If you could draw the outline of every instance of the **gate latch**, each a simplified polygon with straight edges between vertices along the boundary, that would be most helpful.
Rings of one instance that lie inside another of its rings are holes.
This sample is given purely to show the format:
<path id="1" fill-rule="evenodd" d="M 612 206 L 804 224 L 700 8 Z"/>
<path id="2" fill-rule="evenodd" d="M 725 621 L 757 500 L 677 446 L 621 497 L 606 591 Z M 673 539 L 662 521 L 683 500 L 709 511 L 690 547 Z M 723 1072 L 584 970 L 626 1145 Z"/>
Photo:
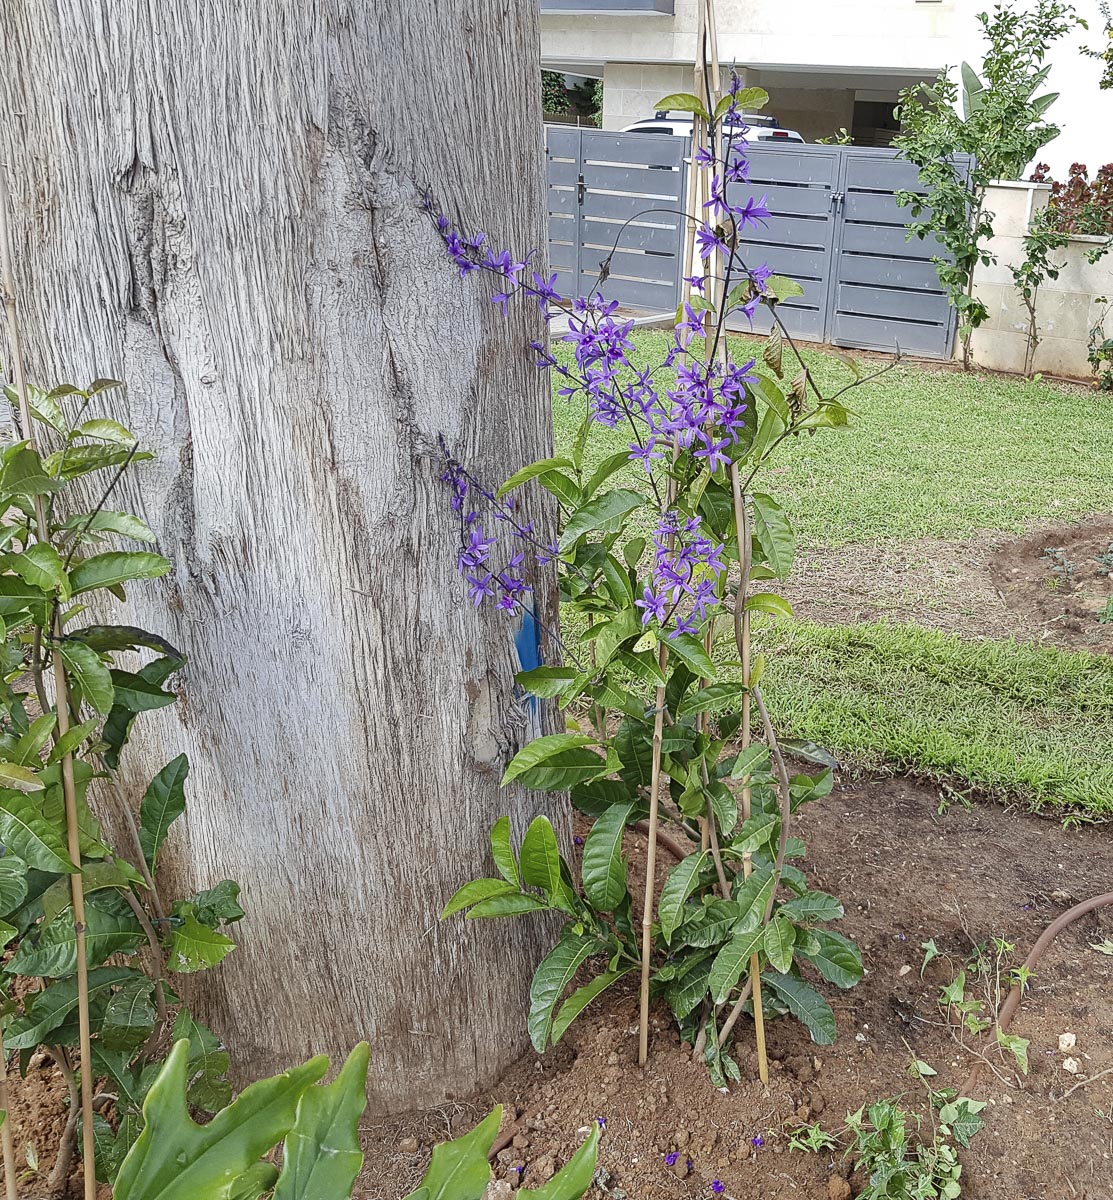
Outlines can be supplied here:
<path id="1" fill-rule="evenodd" d="M 586 194 L 586 183 L 583 175 L 581 174 L 578 178 L 578 205 L 583 206 Z"/>

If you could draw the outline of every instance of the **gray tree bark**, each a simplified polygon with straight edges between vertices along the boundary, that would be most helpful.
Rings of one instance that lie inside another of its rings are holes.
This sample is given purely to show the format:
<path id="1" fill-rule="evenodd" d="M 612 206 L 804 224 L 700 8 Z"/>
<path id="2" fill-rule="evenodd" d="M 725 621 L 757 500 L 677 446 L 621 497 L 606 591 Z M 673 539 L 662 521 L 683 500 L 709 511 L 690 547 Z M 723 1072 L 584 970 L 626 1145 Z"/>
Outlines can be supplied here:
<path id="1" fill-rule="evenodd" d="M 31 380 L 46 386 L 110 375 L 130 385 L 96 403 L 135 430 L 159 460 L 135 468 L 120 500 L 148 519 L 176 570 L 168 582 L 135 587 L 124 618 L 170 636 L 188 655 L 179 705 L 141 719 L 124 763 L 136 802 L 152 773 L 182 749 L 192 760 L 190 807 L 172 842 L 175 882 L 192 890 L 228 877 L 241 881 L 248 917 L 237 930 L 238 950 L 188 994 L 228 1044 L 244 1076 L 274 1071 L 319 1050 L 341 1054 L 362 1037 L 372 1041 L 372 1109 L 434 1103 L 487 1082 L 522 1046 L 529 979 L 544 940 L 531 922 L 439 922 L 438 910 L 460 882 L 491 871 L 485 833 L 508 810 L 519 838 L 538 798 L 498 787 L 504 764 L 548 720 L 514 692 L 515 622 L 472 610 L 454 568 L 458 535 L 441 482 L 437 435 L 491 481 L 550 451 L 548 389 L 526 346 L 543 332 L 533 304 L 501 317 L 485 280 L 459 280 L 417 198 L 429 185 L 453 218 L 518 251 L 545 244 L 536 0 L 292 0 L 215 4 L 25 0 L 2 8 L 0 149 L 11 173 L 22 320 Z M 543 622 L 555 620 L 555 596 L 545 588 L 536 596 Z"/>

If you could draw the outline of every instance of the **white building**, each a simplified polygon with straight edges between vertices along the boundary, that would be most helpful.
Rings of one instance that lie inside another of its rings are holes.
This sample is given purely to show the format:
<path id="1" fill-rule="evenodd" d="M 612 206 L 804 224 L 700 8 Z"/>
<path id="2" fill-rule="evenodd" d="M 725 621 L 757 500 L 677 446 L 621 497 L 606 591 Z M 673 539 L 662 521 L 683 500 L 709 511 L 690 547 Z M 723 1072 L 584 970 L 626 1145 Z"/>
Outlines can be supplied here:
<path id="1" fill-rule="evenodd" d="M 979 64 L 984 44 L 975 16 L 992 6 L 992 0 L 718 0 L 717 11 L 720 63 L 736 63 L 747 84 L 763 86 L 771 96 L 767 111 L 811 142 L 845 127 L 860 145 L 887 144 L 896 128 L 891 111 L 901 88 L 929 79 L 965 60 Z M 603 127 L 616 129 L 653 114 L 654 103 L 670 92 L 691 90 L 697 38 L 697 0 L 541 0 L 543 68 L 604 79 Z M 1076 0 L 1076 8 L 1091 26 L 1063 39 L 1052 50 L 1053 69 L 1046 90 L 1061 92 L 1049 116 L 1064 132 L 1039 155 L 1062 177 L 1072 161 L 1086 162 L 1092 172 L 1113 158 L 1113 92 L 1098 90 L 1101 64 L 1080 54 L 1080 46 L 1104 44 L 1098 0 Z"/>

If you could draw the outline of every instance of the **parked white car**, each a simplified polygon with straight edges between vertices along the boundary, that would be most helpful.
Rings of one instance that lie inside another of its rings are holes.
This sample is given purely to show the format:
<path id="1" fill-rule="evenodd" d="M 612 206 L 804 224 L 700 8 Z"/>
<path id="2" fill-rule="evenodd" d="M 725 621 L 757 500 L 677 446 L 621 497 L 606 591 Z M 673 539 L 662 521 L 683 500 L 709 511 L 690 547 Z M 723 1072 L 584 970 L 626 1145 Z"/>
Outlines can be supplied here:
<path id="1" fill-rule="evenodd" d="M 774 144 L 781 143 L 804 143 L 805 139 L 796 131 L 780 127 L 774 117 L 747 113 L 745 117 L 745 131 L 739 129 L 735 135 L 736 140 L 744 140 L 750 143 Z M 691 137 L 693 117 L 685 113 L 658 113 L 652 118 L 639 120 L 621 131 L 666 134 Z"/>

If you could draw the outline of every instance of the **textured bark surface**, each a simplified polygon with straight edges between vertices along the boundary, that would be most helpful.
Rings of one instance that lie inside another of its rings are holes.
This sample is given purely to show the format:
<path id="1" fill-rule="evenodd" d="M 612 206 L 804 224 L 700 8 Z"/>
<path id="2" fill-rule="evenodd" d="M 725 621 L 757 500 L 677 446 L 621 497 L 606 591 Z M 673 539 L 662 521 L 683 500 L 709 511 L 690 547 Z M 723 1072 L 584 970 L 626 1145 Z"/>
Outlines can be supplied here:
<path id="1" fill-rule="evenodd" d="M 138 468 L 118 499 L 148 519 L 176 570 L 169 582 L 136 587 L 126 617 L 172 638 L 188 655 L 180 705 L 145 718 L 125 762 L 134 800 L 166 759 L 184 749 L 192 761 L 189 813 L 171 841 L 178 886 L 205 887 L 226 876 L 242 881 L 248 918 L 238 929 L 239 950 L 189 992 L 247 1074 L 276 1070 L 319 1050 L 341 1054 L 361 1037 L 372 1041 L 372 1108 L 432 1103 L 488 1080 L 522 1045 L 528 981 L 543 941 L 536 923 L 438 921 L 441 904 L 460 882 L 489 871 L 485 831 L 506 810 L 520 836 L 538 798 L 499 790 L 500 770 L 542 720 L 512 689 L 518 661 L 513 623 L 472 611 L 453 567 L 458 537 L 439 478 L 437 435 L 492 480 L 548 452 L 548 389 L 524 346 L 542 328 L 524 305 L 504 322 L 484 280 L 459 281 L 416 198 L 428 184 L 451 215 L 517 250 L 545 244 L 535 0 L 273 0 L 259 5 L 29 0 L 2 8 L 0 148 L 10 170 L 22 315 L 31 379 L 47 385 L 108 375 L 129 382 L 127 398 L 105 397 L 100 409 L 127 422 L 160 457 Z M 540 595 L 541 618 L 554 618 L 553 594 Z"/>

